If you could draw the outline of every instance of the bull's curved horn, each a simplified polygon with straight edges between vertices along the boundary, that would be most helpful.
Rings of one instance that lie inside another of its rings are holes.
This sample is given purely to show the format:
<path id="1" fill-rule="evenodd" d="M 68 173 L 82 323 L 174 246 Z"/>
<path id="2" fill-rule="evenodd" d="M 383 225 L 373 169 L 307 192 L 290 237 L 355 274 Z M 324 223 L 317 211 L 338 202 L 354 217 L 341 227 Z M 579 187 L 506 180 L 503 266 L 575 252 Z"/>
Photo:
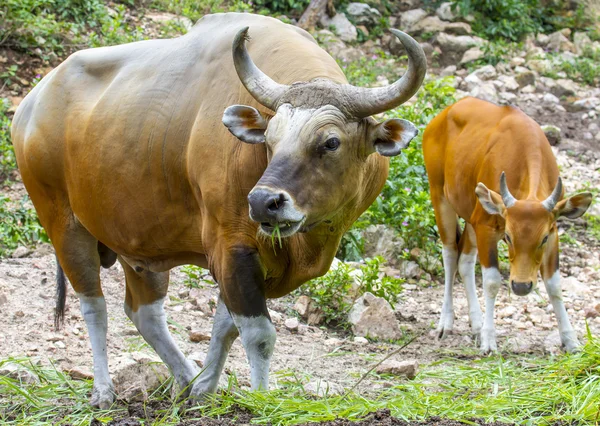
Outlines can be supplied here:
<path id="1" fill-rule="evenodd" d="M 504 204 L 506 208 L 509 208 L 513 206 L 516 202 L 517 201 L 515 197 L 511 194 L 508 188 L 506 181 L 506 177 L 504 172 L 502 172 L 500 179 L 500 184 L 501 196 Z"/>
<path id="2" fill-rule="evenodd" d="M 556 186 L 553 191 L 547 199 L 542 202 L 543 207 L 548 211 L 552 212 L 554 208 L 560 199 L 563 190 L 562 181 L 561 177 L 559 177 Z"/>
<path id="3" fill-rule="evenodd" d="M 265 74 L 254 64 L 247 51 L 245 45 L 245 41 L 249 39 L 248 33 L 249 27 L 245 27 L 238 32 L 234 39 L 232 48 L 233 50 L 233 58 L 236 71 L 241 81 L 250 94 L 260 103 L 264 106 L 272 110 L 276 110 L 278 101 L 284 93 L 288 90 L 289 86 L 277 83 L 270 78 Z"/>
<path id="4" fill-rule="evenodd" d="M 427 64 L 426 57 L 419 43 L 407 34 L 401 31 L 394 29 L 389 30 L 400 40 L 407 52 L 408 56 L 408 69 L 402 77 L 391 85 L 385 87 L 373 88 L 364 88 L 348 85 L 346 91 L 352 102 L 350 106 L 354 116 L 362 118 L 366 117 L 392 109 L 402 104 L 415 94 L 421 85 L 425 76 Z"/>

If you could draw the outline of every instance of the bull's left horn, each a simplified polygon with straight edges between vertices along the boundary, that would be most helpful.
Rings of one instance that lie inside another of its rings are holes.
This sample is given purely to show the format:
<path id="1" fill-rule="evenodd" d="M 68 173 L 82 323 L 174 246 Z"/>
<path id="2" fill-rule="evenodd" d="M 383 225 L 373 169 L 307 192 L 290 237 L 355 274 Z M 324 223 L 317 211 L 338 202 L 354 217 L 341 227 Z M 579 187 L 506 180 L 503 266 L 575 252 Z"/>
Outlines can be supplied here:
<path id="1" fill-rule="evenodd" d="M 506 208 L 510 208 L 511 207 L 515 204 L 517 200 L 516 199 L 510 192 L 507 185 L 506 180 L 506 176 L 504 172 L 502 172 L 500 179 L 500 184 L 501 196 L 504 204 Z"/>
<path id="2" fill-rule="evenodd" d="M 394 29 L 389 30 L 400 40 L 407 52 L 408 56 L 408 69 L 402 77 L 391 85 L 385 87 L 375 88 L 364 88 L 348 85 L 345 90 L 351 102 L 349 107 L 353 115 L 360 118 L 366 117 L 392 109 L 402 104 L 412 97 L 420 87 L 424 79 L 426 73 L 427 63 L 426 57 L 420 44 L 407 34 L 401 31 Z"/>
<path id="3" fill-rule="evenodd" d="M 563 190 L 562 181 L 561 177 L 559 177 L 556 186 L 551 194 L 547 199 L 542 202 L 543 207 L 548 211 L 552 212 L 554 208 L 560 199 Z"/>
<path id="4" fill-rule="evenodd" d="M 284 93 L 288 90 L 289 86 L 277 83 L 270 78 L 259 69 L 253 62 L 249 55 L 245 46 L 245 42 L 248 38 L 248 26 L 239 31 L 234 39 L 232 48 L 233 50 L 233 59 L 236 71 L 241 81 L 250 94 L 260 103 L 264 106 L 274 111 L 276 110 L 278 101 Z"/>

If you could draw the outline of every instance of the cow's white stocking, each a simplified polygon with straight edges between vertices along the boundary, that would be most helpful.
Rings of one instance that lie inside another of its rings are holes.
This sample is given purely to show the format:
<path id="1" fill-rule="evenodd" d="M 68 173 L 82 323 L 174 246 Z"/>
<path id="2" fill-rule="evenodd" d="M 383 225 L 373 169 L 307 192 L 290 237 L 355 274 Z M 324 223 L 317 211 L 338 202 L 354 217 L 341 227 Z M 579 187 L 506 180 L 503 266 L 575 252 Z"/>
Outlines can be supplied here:
<path id="1" fill-rule="evenodd" d="M 550 278 L 544 281 L 546 289 L 554 310 L 556 317 L 561 341 L 566 351 L 571 352 L 576 351 L 580 345 L 576 333 L 571 324 L 569 319 L 563 302 L 560 281 L 560 274 L 558 269 Z"/>
<path id="2" fill-rule="evenodd" d="M 215 392 L 217 388 L 218 383 L 222 370 L 231 346 L 239 334 L 239 333 L 224 302 L 219 298 L 215 315 L 209 348 L 202 372 L 193 384 L 191 393 L 192 397 L 199 399 L 203 398 L 206 394 Z"/>
<path id="3" fill-rule="evenodd" d="M 164 363 L 168 365 L 183 391 L 195 377 L 199 373 L 193 361 L 187 360 L 174 341 L 167 327 L 166 315 L 164 309 L 164 299 L 160 299 L 150 304 L 139 306 L 137 311 L 133 312 L 129 306 L 125 303 L 125 311 L 143 337 L 153 348 Z M 189 389 L 183 393 L 188 394 Z"/>
<path id="4" fill-rule="evenodd" d="M 495 300 L 501 285 L 502 277 L 498 269 L 494 267 L 488 268 L 482 267 L 484 297 L 485 301 L 485 313 L 483 325 L 481 332 L 481 344 L 480 348 L 483 354 L 487 354 L 497 351 L 496 335 L 494 319 Z"/>
<path id="5" fill-rule="evenodd" d="M 458 270 L 465 286 L 466 294 L 469 307 L 469 314 L 472 332 L 476 336 L 480 336 L 483 320 L 481 309 L 477 296 L 475 278 L 475 263 L 477 255 L 477 250 L 475 250 L 470 253 L 460 253 Z"/>
<path id="6" fill-rule="evenodd" d="M 105 300 L 103 296 L 97 297 L 89 297 L 78 294 L 82 315 L 85 321 L 88 331 L 92 348 L 94 371 L 94 381 L 92 395 L 90 402 L 93 406 L 103 409 L 109 409 L 115 399 L 115 395 L 112 381 L 109 374 L 106 339 L 107 333 L 107 312 Z"/>
<path id="7" fill-rule="evenodd" d="M 453 285 L 457 269 L 458 253 L 456 247 L 443 245 L 443 263 L 445 275 L 444 302 L 443 300 L 441 315 L 437 330 L 439 338 L 443 338 L 452 332 L 454 319 L 453 300 Z"/>

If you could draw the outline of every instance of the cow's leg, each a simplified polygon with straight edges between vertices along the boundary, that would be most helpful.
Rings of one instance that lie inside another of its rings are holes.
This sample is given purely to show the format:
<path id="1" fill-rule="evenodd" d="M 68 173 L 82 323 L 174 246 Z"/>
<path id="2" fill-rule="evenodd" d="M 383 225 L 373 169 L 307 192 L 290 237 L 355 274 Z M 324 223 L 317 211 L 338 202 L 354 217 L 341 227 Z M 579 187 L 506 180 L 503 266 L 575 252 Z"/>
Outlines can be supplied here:
<path id="1" fill-rule="evenodd" d="M 498 268 L 498 261 L 497 246 L 498 238 L 495 230 L 486 226 L 480 226 L 475 228 L 477 240 L 477 245 L 479 249 L 479 258 L 482 269 L 483 281 L 483 290 L 485 302 L 485 313 L 481 335 L 481 350 L 483 354 L 488 354 L 497 351 L 496 334 L 494 319 L 495 300 L 502 283 L 502 277 Z"/>
<path id="2" fill-rule="evenodd" d="M 177 382 L 185 394 L 189 393 L 188 386 L 199 372 L 192 361 L 187 360 L 173 339 L 168 329 L 166 315 L 164 309 L 164 301 L 167 294 L 169 279 L 169 272 L 156 273 L 145 270 L 137 273 L 132 267 L 119 257 L 120 262 L 125 272 L 126 282 L 126 294 L 124 306 L 124 310 L 145 340 L 149 343 L 163 361 L 171 370 Z"/>
<path id="3" fill-rule="evenodd" d="M 550 236 L 541 267 L 541 274 L 545 284 L 546 289 L 554 310 L 557 320 L 559 332 L 562 344 L 568 352 L 576 351 L 580 345 L 577 335 L 570 322 L 563 301 L 560 280 L 558 244 L 558 236 L 556 232 Z"/>
<path id="4" fill-rule="evenodd" d="M 80 301 L 81 312 L 87 327 L 92 348 L 94 371 L 94 383 L 90 403 L 94 406 L 103 409 L 108 409 L 115 400 L 114 388 L 109 374 L 106 339 L 107 331 L 107 312 L 105 300 L 101 289 L 99 273 L 100 265 L 100 259 L 97 240 L 77 222 L 70 220 L 65 223 L 55 219 L 46 227 L 56 251 L 58 261 L 72 285 Z"/>
<path id="5" fill-rule="evenodd" d="M 434 207 L 436 221 L 443 245 L 442 252 L 445 277 L 444 297 L 439 324 L 437 329 L 438 337 L 443 338 L 452 332 L 453 328 L 454 315 L 453 304 L 453 285 L 458 266 L 458 253 L 457 236 L 459 232 L 457 216 L 450 204 L 442 194 L 438 194 L 432 188 L 432 199 Z"/>
<path id="6" fill-rule="evenodd" d="M 203 370 L 192 386 L 191 395 L 197 398 L 201 398 L 206 394 L 215 392 L 228 354 L 232 344 L 239 335 L 239 333 L 227 308 L 221 297 L 219 297 L 208 351 L 204 364 Z"/>
<path id="7" fill-rule="evenodd" d="M 483 321 L 481 309 L 477 296 L 475 278 L 475 263 L 477 255 L 476 236 L 473 226 L 467 223 L 461 238 L 459 264 L 458 269 L 461 277 L 465 285 L 467 299 L 469 307 L 469 314 L 472 332 L 474 336 L 480 337 Z"/>

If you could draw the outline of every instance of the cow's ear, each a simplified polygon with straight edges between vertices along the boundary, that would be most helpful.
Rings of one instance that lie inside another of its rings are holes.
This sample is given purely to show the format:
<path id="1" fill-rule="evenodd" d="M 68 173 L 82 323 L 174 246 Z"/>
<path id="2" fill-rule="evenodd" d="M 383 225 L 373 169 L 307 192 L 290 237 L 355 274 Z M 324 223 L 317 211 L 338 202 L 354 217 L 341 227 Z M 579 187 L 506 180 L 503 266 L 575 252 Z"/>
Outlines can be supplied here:
<path id="1" fill-rule="evenodd" d="M 402 150 L 407 147 L 410 142 L 418 133 L 417 128 L 409 121 L 401 119 L 390 119 L 375 125 L 370 138 L 374 150 L 384 156 L 390 157 L 399 155 Z"/>
<path id="2" fill-rule="evenodd" d="M 229 131 L 241 141 L 252 144 L 265 143 L 265 131 L 267 127 L 267 122 L 263 117 L 258 110 L 250 106 L 238 105 L 234 105 L 227 108 L 224 112 L 222 121 Z"/>
<path id="3" fill-rule="evenodd" d="M 506 212 L 506 208 L 502 200 L 500 194 L 488 189 L 484 184 L 480 182 L 476 187 L 475 192 L 481 204 L 485 211 L 491 215 L 499 215 L 504 217 Z"/>
<path id="4" fill-rule="evenodd" d="M 555 207 L 553 212 L 556 218 L 561 217 L 565 217 L 569 219 L 574 219 L 578 218 L 584 214 L 590 206 L 592 199 L 592 194 L 587 192 L 585 193 L 581 193 L 560 201 Z"/>

